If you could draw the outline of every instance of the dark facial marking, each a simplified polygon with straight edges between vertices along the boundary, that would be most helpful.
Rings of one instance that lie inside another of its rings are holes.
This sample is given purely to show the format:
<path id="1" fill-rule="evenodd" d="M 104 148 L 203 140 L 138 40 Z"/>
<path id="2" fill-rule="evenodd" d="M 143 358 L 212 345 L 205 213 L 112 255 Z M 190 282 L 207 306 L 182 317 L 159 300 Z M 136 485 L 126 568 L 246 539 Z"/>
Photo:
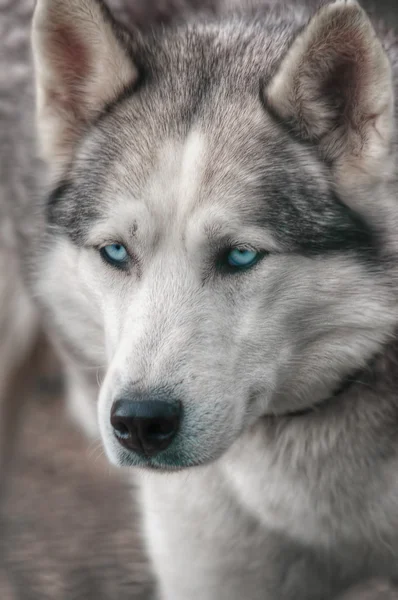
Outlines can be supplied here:
<path id="1" fill-rule="evenodd" d="M 76 186 L 73 182 L 65 181 L 60 183 L 50 195 L 47 202 L 47 222 L 51 225 L 55 225 L 65 233 L 72 241 L 78 245 L 82 245 L 86 236 L 86 232 L 91 228 L 99 216 L 95 201 L 95 195 L 91 194 L 84 186 Z"/>
<path id="2" fill-rule="evenodd" d="M 258 182 L 254 192 L 257 199 L 254 217 L 257 223 L 271 230 L 278 242 L 288 251 L 293 251 L 312 256 L 335 252 L 352 252 L 373 263 L 379 256 L 379 245 L 376 233 L 371 226 L 362 216 L 340 200 L 327 181 L 328 169 L 321 162 L 314 151 L 310 152 L 307 146 L 303 148 L 281 131 L 280 139 L 276 141 L 265 137 L 262 142 L 264 158 L 256 163 L 257 177 Z"/>
<path id="3" fill-rule="evenodd" d="M 315 255 L 336 252 L 352 251 L 367 259 L 378 256 L 376 234 L 361 216 L 340 201 L 336 195 L 332 193 L 327 197 L 316 198 L 306 193 L 305 189 L 301 189 L 298 182 L 295 193 L 289 194 L 289 187 L 279 190 L 275 190 L 271 198 L 267 195 L 267 206 L 264 224 L 271 227 L 275 236 L 283 245 L 306 255 Z"/>

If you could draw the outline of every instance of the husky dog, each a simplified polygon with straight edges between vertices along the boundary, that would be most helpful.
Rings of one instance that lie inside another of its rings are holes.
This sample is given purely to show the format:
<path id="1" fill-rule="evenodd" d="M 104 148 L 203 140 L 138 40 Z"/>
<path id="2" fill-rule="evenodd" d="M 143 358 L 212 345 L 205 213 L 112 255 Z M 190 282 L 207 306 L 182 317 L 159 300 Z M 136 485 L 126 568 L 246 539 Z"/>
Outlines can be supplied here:
<path id="1" fill-rule="evenodd" d="M 362 578 L 372 576 L 398 577 L 398 206 L 396 172 L 395 89 L 398 78 L 398 43 L 392 34 L 376 30 L 356 0 L 335 0 L 314 12 L 303 4 L 253 3 L 221 4 L 216 11 L 144 34 L 119 26 L 101 0 L 37 0 L 32 35 L 37 97 L 37 129 L 44 191 L 25 215 L 26 232 L 11 227 L 6 250 L 12 261 L 23 241 L 29 269 L 13 276 L 14 294 L 8 294 L 18 332 L 33 332 L 38 313 L 64 357 L 73 409 L 91 434 L 96 435 L 97 369 L 104 375 L 98 399 L 98 427 L 110 462 L 131 469 L 139 479 L 145 536 L 156 574 L 160 600 L 328 600 Z M 1 231 L 22 218 L 7 206 Z"/>

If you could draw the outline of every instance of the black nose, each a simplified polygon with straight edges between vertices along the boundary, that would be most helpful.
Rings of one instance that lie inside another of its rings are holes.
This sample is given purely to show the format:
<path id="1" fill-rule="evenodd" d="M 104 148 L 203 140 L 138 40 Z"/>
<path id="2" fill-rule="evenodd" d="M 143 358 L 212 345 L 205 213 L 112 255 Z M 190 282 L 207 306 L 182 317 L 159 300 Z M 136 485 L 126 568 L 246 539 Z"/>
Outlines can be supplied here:
<path id="1" fill-rule="evenodd" d="M 128 449 L 147 456 L 153 456 L 168 447 L 172 441 L 178 429 L 181 412 L 181 405 L 179 401 L 160 400 L 150 399 L 154 397 L 139 395 L 140 400 L 128 399 L 121 399 L 114 402 L 111 413 L 111 423 L 116 437 L 122 446 Z"/>

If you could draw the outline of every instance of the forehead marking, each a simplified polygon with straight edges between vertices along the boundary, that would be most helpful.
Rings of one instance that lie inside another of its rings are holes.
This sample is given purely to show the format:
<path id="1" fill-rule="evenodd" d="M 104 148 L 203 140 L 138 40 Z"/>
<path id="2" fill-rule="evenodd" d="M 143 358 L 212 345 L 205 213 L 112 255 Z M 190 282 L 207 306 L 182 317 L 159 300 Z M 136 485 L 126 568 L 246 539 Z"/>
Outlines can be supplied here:
<path id="1" fill-rule="evenodd" d="M 183 190 L 184 187 L 192 189 L 192 184 L 198 182 L 199 168 L 204 159 L 205 141 L 204 134 L 196 130 L 192 130 L 188 135 L 183 146 L 181 166 L 181 183 Z"/>
<path id="2" fill-rule="evenodd" d="M 142 197 L 145 203 L 149 203 L 152 211 L 160 220 L 162 231 L 168 230 L 167 223 L 180 229 L 198 201 L 205 167 L 206 153 L 206 140 L 205 135 L 197 130 L 191 130 L 184 140 L 168 139 L 158 151 L 156 165 L 144 191 Z"/>
<path id="3" fill-rule="evenodd" d="M 197 202 L 199 194 L 205 158 L 205 136 L 197 130 L 193 130 L 188 135 L 182 148 L 181 156 L 180 171 L 177 175 L 179 179 L 178 192 L 176 200 L 180 206 L 189 209 Z"/>

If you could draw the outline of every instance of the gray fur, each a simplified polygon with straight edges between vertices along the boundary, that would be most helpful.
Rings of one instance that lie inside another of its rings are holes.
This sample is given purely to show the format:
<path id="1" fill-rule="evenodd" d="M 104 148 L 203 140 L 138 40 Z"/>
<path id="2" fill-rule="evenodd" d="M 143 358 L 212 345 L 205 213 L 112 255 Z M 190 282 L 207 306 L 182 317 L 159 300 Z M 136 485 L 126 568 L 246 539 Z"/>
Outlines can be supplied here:
<path id="1" fill-rule="evenodd" d="M 38 138 L 49 168 L 47 227 L 34 249 L 32 288 L 70 374 L 71 404 L 94 436 L 97 428 L 89 413 L 99 392 L 93 374 L 97 368 L 104 377 L 99 396 L 99 426 L 108 457 L 117 465 L 141 467 L 142 506 L 148 548 L 155 567 L 161 600 L 293 600 L 330 599 L 366 575 L 398 577 L 398 487 L 394 474 L 397 467 L 397 266 L 396 147 L 394 90 L 398 75 L 398 45 L 394 36 L 380 33 L 387 55 L 365 15 L 354 1 L 338 1 L 314 15 L 303 5 L 221 6 L 217 14 L 188 15 L 185 23 L 145 33 L 123 31 L 97 0 L 39 0 L 33 28 L 38 104 Z M 182 401 L 185 416 L 175 442 L 158 456 L 148 461 L 118 447 L 108 419 L 115 398 L 161 388 Z M 232 274 L 221 260 L 227 248 L 247 244 L 262 250 L 262 260 L 250 271 Z M 122 271 L 104 264 L 97 249 L 114 241 L 125 243 L 131 258 Z M 69 51 L 73 39 L 81 51 L 77 56 Z M 81 398 L 93 401 L 88 412 Z"/>

